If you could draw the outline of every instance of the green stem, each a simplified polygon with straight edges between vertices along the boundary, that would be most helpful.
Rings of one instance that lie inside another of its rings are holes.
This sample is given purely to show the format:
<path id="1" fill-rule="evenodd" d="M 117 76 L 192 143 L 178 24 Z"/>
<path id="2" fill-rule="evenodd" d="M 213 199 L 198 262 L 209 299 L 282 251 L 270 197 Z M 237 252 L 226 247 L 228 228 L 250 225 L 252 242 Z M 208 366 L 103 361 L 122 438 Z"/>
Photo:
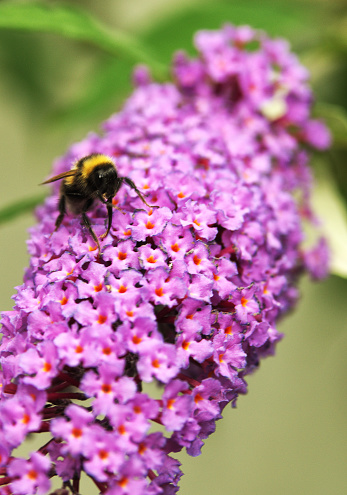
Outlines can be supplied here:
<path id="1" fill-rule="evenodd" d="M 11 203 L 0 210 L 0 225 L 9 221 L 21 215 L 29 212 L 33 210 L 37 206 L 42 203 L 46 195 L 41 194 L 33 197 Z"/>

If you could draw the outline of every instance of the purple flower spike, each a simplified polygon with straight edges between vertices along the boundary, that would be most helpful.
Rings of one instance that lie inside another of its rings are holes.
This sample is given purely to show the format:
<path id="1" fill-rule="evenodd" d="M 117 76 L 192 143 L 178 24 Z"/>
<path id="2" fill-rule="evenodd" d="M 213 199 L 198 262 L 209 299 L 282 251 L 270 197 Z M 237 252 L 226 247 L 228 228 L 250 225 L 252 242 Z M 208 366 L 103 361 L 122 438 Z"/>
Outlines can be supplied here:
<path id="1" fill-rule="evenodd" d="M 310 118 L 312 96 L 307 83 L 307 73 L 282 40 L 272 40 L 246 26 L 238 28 L 229 25 L 216 32 L 201 31 L 195 38 L 199 56 L 192 60 L 183 53 L 176 54 L 173 64 L 174 83 L 160 84 L 152 82 L 146 67 L 136 70 L 134 80 L 137 86 L 122 110 L 105 123 L 103 136 L 90 135 L 56 162 L 53 173 L 58 175 L 70 169 L 74 161 L 95 152 L 113 156 L 120 176 L 130 178 L 151 207 L 145 205 L 129 184 L 124 183 L 114 199 L 115 210 L 109 234 L 100 241 L 100 253 L 78 217 L 68 216 L 56 231 L 58 184 L 54 183 L 54 194 L 37 210 L 38 222 L 28 243 L 31 261 L 22 286 L 17 287 L 14 310 L 2 314 L 0 432 L 1 494 L 47 493 L 52 475 L 60 476 L 67 491 L 79 492 L 78 479 L 84 471 L 104 495 L 147 495 L 176 493 L 182 472 L 173 454 L 185 448 L 190 455 L 199 455 L 205 438 L 213 432 L 224 407 L 248 389 L 244 377 L 258 366 L 261 358 L 272 354 L 281 336 L 276 328 L 279 319 L 296 303 L 298 275 L 306 270 L 317 280 L 327 273 L 329 253 L 323 238 L 306 250 L 301 221 L 314 218 L 309 205 L 311 177 L 307 164 L 310 146 L 320 150 L 330 145 L 330 135 L 324 124 Z M 25 462 L 13 452 L 30 434 L 48 432 L 49 440 Z M 105 231 L 106 206 L 97 201 L 88 214 L 97 237 Z M 153 423 L 161 425 L 160 431 L 150 433 Z"/>

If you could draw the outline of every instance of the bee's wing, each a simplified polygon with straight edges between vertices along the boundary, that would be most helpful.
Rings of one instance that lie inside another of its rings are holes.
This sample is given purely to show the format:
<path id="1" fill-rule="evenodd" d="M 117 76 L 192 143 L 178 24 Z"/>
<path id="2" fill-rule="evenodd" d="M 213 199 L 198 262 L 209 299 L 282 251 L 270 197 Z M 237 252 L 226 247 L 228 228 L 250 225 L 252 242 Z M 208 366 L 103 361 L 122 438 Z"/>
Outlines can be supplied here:
<path id="1" fill-rule="evenodd" d="M 53 177 L 45 181 L 40 184 L 41 185 L 47 184 L 67 177 L 71 177 L 75 175 L 76 171 L 77 170 L 69 170 Z"/>

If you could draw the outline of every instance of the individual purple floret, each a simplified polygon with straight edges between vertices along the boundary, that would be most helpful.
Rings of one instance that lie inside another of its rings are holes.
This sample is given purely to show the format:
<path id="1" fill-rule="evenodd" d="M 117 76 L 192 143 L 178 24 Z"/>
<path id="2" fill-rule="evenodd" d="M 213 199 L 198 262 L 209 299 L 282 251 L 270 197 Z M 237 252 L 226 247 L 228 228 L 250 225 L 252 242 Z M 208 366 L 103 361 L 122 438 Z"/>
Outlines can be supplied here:
<path id="1" fill-rule="evenodd" d="M 308 202 L 312 179 L 308 168 L 309 146 L 325 150 L 331 139 L 324 124 L 310 118 L 312 95 L 307 83 L 308 75 L 284 40 L 273 40 L 251 28 L 228 25 L 218 31 L 202 31 L 194 38 L 199 54 L 194 60 L 182 53 L 176 54 L 172 67 L 173 81 L 165 84 L 153 83 L 145 67 L 136 71 L 134 79 L 137 86 L 121 111 L 105 122 L 103 136 L 91 134 L 55 162 L 54 175 L 68 171 L 76 160 L 92 153 L 102 153 L 114 160 L 120 176 L 132 179 L 151 207 L 144 204 L 134 190 L 124 183 L 114 199 L 115 208 L 111 230 L 100 242 L 100 253 L 80 217 L 68 214 L 55 232 L 59 182 L 53 183 L 53 194 L 37 211 L 38 224 L 31 229 L 28 244 L 31 260 L 22 286 L 17 287 L 14 310 L 2 313 L 0 431 L 0 490 L 4 495 L 46 493 L 52 477 L 60 476 L 65 493 L 78 493 L 80 473 L 85 472 L 95 484 L 99 493 L 107 495 L 174 494 L 182 473 L 174 454 L 184 448 L 191 456 L 199 455 L 205 438 L 213 432 L 225 406 L 247 391 L 245 376 L 258 367 L 261 358 L 272 354 L 281 337 L 276 322 L 296 303 L 298 277 L 307 269 L 316 280 L 327 274 L 328 252 L 324 239 L 305 249 L 302 221 L 315 222 Z M 48 433 L 41 448 L 24 461 L 12 453 L 30 434 Z M 87 212 L 97 237 L 104 233 L 108 215 L 105 206 L 99 201 Z"/>

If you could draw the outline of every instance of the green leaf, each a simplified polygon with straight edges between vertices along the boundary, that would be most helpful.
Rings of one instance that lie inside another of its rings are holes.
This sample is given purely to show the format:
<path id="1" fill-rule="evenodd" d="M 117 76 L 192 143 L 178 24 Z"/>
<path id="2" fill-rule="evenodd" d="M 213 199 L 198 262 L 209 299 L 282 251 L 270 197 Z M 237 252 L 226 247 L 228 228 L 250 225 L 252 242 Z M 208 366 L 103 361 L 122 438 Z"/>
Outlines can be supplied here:
<path id="1" fill-rule="evenodd" d="M 23 214 L 31 212 L 35 207 L 42 203 L 46 195 L 41 194 L 30 198 L 28 198 L 14 202 L 0 209 L 0 224 L 5 223 Z"/>
<path id="2" fill-rule="evenodd" d="M 316 16 L 320 15 L 304 2 L 273 2 L 273 0 L 262 0 L 261 5 L 258 0 L 248 0 L 244 3 L 237 0 L 226 0 L 217 2 L 202 1 L 185 9 L 149 28 L 143 37 L 150 46 L 155 46 L 157 52 L 163 60 L 170 60 L 173 52 L 179 49 L 184 49 L 190 54 L 194 53 L 192 46 L 192 39 L 196 31 L 203 29 L 219 29 L 223 24 L 228 23 L 239 25 L 250 25 L 255 28 L 266 30 L 270 35 L 290 38 L 297 43 L 304 45 L 307 39 L 314 36 L 317 40 Z"/>
<path id="3" fill-rule="evenodd" d="M 116 110 L 121 104 L 129 93 L 129 83 L 132 66 L 129 62 L 123 59 L 111 59 L 109 58 L 105 61 L 99 62 L 96 67 L 91 73 L 83 86 L 80 90 L 78 96 L 70 103 L 53 111 L 49 118 L 56 125 L 71 125 L 80 122 L 85 122 L 90 119 L 93 122 L 109 117 L 110 112 L 110 108 Z"/>
<path id="4" fill-rule="evenodd" d="M 40 106 L 47 105 L 51 97 L 47 85 L 46 76 L 48 71 L 46 70 L 43 46 L 39 39 L 26 33 L 17 33 L 8 30 L 0 32 L 0 54 L 2 77 L 4 83 L 7 79 L 11 89 L 16 91 L 17 98 L 26 97 L 26 102 L 30 104 L 32 109 L 36 109 L 35 116 Z"/>
<path id="5" fill-rule="evenodd" d="M 332 253 L 331 266 L 331 272 L 336 275 L 347 278 L 347 213 L 344 202 L 340 195 L 336 186 L 326 166 L 321 164 L 317 168 L 317 176 L 316 185 L 313 194 L 312 202 L 314 210 L 322 221 L 321 229 L 328 241 Z"/>
<path id="6" fill-rule="evenodd" d="M 339 106 L 326 103 L 317 103 L 315 107 L 315 116 L 323 119 L 329 128 L 332 134 L 335 146 L 340 147 L 347 147 L 347 113 L 345 109 Z"/>
<path id="7" fill-rule="evenodd" d="M 61 4 L 50 4 L 38 2 L 8 2 L 0 2 L 0 28 L 55 33 L 68 38 L 89 42 L 110 54 L 124 57 L 136 63 L 144 63 L 150 67 L 154 76 L 161 79 L 167 77 L 167 69 L 152 55 L 147 47 L 132 37 L 118 30 L 108 28 L 96 20 L 86 12 L 74 6 Z"/>

